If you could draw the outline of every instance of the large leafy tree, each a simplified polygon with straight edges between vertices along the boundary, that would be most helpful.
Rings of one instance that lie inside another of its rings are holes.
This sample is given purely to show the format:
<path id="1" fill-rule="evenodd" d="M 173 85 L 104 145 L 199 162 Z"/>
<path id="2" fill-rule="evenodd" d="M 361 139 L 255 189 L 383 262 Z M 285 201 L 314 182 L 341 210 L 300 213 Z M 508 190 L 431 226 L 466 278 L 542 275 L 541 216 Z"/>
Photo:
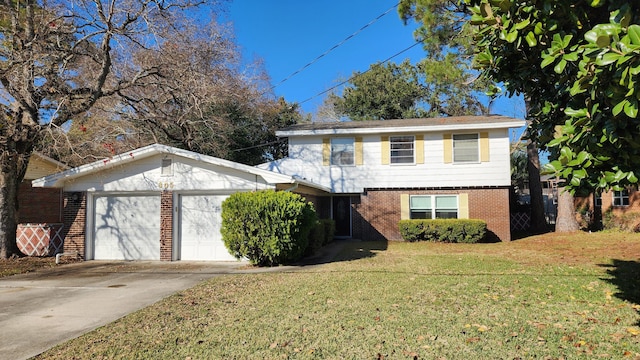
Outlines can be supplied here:
<path id="1" fill-rule="evenodd" d="M 365 120 L 381 120 L 435 116 L 450 116 L 476 114 L 484 112 L 485 108 L 474 91 L 471 76 L 458 66 L 456 54 L 449 54 L 436 61 L 426 58 L 414 66 L 407 60 L 401 63 L 373 64 L 367 71 L 354 73 L 340 95 L 333 94 L 328 97 L 327 101 L 334 106 L 337 113 L 356 121 Z"/>
<path id="2" fill-rule="evenodd" d="M 66 0 L 62 1 L 14 0 L 0 0 L 0 257 L 5 258 L 18 253 L 15 240 L 17 221 L 17 195 L 18 187 L 24 176 L 29 159 L 35 147 L 49 129 L 67 127 L 70 121 L 85 118 L 86 127 L 92 127 L 91 109 L 104 98 L 131 91 L 145 80 L 162 77 L 157 66 L 145 66 L 132 57 L 140 48 L 152 51 L 163 45 L 166 33 L 180 31 L 182 25 L 189 22 L 188 10 L 199 5 L 207 5 L 205 0 L 175 0 L 171 1 L 141 0 Z"/>
<path id="3" fill-rule="evenodd" d="M 532 129 L 539 142 L 549 148 L 552 160 L 547 167 L 564 180 L 567 188 L 574 193 L 613 188 L 618 189 L 630 184 L 637 184 L 640 170 L 640 124 L 638 117 L 640 58 L 640 3 L 620 0 L 567 1 L 495 0 L 468 0 L 466 3 L 473 14 L 469 23 L 478 30 L 476 64 L 492 79 L 505 82 L 508 91 L 527 94 L 533 110 L 534 119 Z"/>

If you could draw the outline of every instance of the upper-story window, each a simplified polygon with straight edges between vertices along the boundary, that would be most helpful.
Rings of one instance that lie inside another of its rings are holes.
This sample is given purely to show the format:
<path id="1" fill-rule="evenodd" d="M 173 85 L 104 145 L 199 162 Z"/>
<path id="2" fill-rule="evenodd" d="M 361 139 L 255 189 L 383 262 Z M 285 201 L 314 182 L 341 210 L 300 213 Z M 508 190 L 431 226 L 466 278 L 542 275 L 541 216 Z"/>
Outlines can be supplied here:
<path id="1" fill-rule="evenodd" d="M 390 164 L 411 164 L 415 163 L 414 152 L 414 136 L 389 136 L 390 150 Z"/>
<path id="2" fill-rule="evenodd" d="M 613 206 L 628 206 L 629 204 L 629 194 L 627 190 L 622 190 L 624 191 L 614 191 L 613 198 Z"/>
<path id="3" fill-rule="evenodd" d="M 331 138 L 331 165 L 355 165 L 354 146 L 354 138 Z"/>
<path id="4" fill-rule="evenodd" d="M 453 163 L 460 163 L 479 162 L 480 159 L 479 154 L 479 138 L 478 134 L 453 134 Z"/>
<path id="5" fill-rule="evenodd" d="M 458 195 L 414 195 L 410 197 L 410 219 L 437 219 L 458 218 Z"/>

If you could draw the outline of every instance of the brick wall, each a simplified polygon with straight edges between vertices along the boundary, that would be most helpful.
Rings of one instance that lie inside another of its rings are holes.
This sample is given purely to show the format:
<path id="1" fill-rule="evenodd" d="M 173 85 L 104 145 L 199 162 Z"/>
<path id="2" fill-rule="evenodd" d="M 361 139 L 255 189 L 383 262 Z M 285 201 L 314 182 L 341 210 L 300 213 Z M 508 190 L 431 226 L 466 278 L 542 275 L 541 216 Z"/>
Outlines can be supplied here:
<path id="1" fill-rule="evenodd" d="M 62 213 L 63 203 L 62 189 L 48 188 L 33 188 L 30 181 L 25 181 L 20 184 L 18 195 L 19 212 L 18 217 L 18 223 L 30 223 L 34 224 L 47 223 L 63 223 Z"/>
<path id="2" fill-rule="evenodd" d="M 63 230 L 64 236 L 64 252 L 78 252 L 83 259 L 85 256 L 85 238 L 86 208 L 86 193 L 81 193 L 65 192 L 63 195 L 63 220 L 64 226 Z"/>
<path id="3" fill-rule="evenodd" d="M 163 191 L 161 194 L 161 206 L 160 217 L 161 227 L 160 250 L 160 259 L 163 261 L 171 261 L 172 259 L 173 222 L 173 191 Z"/>
<path id="4" fill-rule="evenodd" d="M 464 193 L 468 194 L 469 208 L 469 217 L 473 219 L 481 219 L 486 221 L 489 233 L 488 240 L 493 241 L 510 241 L 509 188 L 479 188 L 477 189 L 450 189 L 400 190 L 392 189 L 368 190 L 357 200 L 353 202 L 353 237 L 365 240 L 402 240 L 398 228 L 401 210 L 401 194 L 417 195 L 440 194 L 459 194 Z"/>

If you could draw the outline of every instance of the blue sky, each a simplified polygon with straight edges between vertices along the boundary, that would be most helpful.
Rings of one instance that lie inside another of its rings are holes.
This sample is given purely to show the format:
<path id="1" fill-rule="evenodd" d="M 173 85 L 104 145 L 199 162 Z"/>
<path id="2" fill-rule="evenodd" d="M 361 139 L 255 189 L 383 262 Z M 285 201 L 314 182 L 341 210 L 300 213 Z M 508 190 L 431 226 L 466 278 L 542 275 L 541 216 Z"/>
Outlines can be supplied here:
<path id="1" fill-rule="evenodd" d="M 416 24 L 404 25 L 397 13 L 397 0 L 296 0 L 236 0 L 229 4 L 227 18 L 232 24 L 236 38 L 245 59 L 261 58 L 273 84 L 278 86 L 273 90 L 277 96 L 283 96 L 287 101 L 300 103 L 304 112 L 314 113 L 325 97 L 319 94 L 345 80 L 355 71 L 365 71 L 371 64 L 383 61 L 398 53 L 404 52 L 391 60 L 398 63 L 408 58 L 414 63 L 425 56 L 419 44 L 408 50 L 415 42 L 412 34 Z M 521 118 L 524 116 L 524 105 L 520 99 L 500 99 L 493 108 L 494 113 Z M 327 54 L 283 83 L 282 81 L 393 7 L 391 11 Z"/>

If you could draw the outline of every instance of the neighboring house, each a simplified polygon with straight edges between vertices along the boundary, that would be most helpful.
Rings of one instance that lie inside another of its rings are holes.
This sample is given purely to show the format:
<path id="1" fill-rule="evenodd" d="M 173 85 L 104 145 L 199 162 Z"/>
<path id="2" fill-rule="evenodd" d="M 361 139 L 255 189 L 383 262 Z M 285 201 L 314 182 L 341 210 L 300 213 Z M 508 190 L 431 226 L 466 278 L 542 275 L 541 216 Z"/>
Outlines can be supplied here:
<path id="1" fill-rule="evenodd" d="M 576 210 L 579 218 L 588 221 L 590 225 L 597 229 L 602 228 L 602 222 L 604 217 L 622 217 L 629 214 L 638 215 L 630 218 L 625 222 L 632 222 L 628 225 L 636 231 L 640 229 L 640 191 L 635 187 L 631 187 L 625 190 L 617 191 L 613 190 L 601 193 L 600 195 L 593 195 L 582 197 L 576 197 L 575 202 Z"/>
<path id="2" fill-rule="evenodd" d="M 277 136 L 289 138 L 289 157 L 257 167 L 285 174 L 329 188 L 331 192 L 330 215 L 336 222 L 336 236 L 374 240 L 378 239 L 401 240 L 397 224 L 401 219 L 420 218 L 470 218 L 486 220 L 491 238 L 510 242 L 509 190 L 511 183 L 510 174 L 509 129 L 525 126 L 524 120 L 492 115 L 400 120 L 300 124 L 276 132 Z"/>
<path id="3" fill-rule="evenodd" d="M 329 189 L 289 176 L 176 148 L 155 144 L 39 179 L 33 182 L 34 187 L 63 188 L 64 208 L 63 222 L 66 229 L 64 252 L 77 252 L 86 259 L 123 260 L 235 260 L 228 252 L 222 241 L 220 233 L 222 201 L 234 192 L 267 189 L 294 190 L 312 201 L 319 201 L 318 195 L 327 196 Z"/>
<path id="4" fill-rule="evenodd" d="M 18 247 L 25 255 L 36 256 L 52 255 L 59 251 L 63 241 L 62 214 L 63 205 L 61 189 L 50 188 L 46 189 L 31 187 L 32 180 L 68 169 L 69 167 L 55 160 L 36 152 L 31 155 L 24 178 L 19 188 L 18 195 L 18 214 L 17 243 Z"/>

